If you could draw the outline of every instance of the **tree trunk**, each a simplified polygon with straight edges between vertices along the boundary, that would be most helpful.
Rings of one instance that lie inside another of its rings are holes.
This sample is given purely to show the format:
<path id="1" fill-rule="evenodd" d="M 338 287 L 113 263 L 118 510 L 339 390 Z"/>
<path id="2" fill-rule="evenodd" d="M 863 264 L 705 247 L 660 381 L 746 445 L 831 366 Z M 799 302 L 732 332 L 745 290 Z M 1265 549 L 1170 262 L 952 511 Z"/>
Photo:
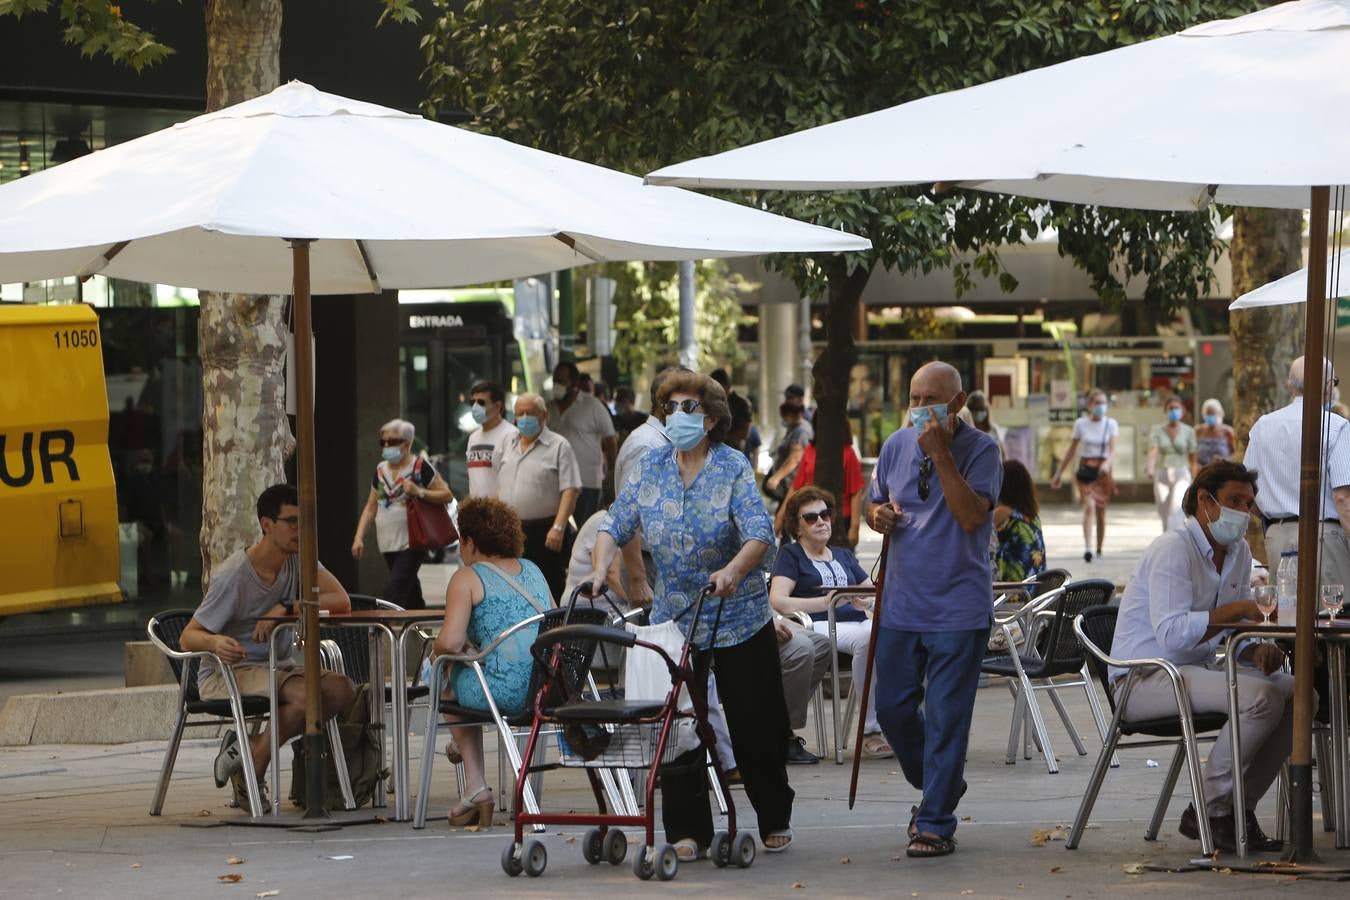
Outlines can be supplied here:
<path id="1" fill-rule="evenodd" d="M 1232 312 L 1230 320 L 1231 345 L 1234 361 L 1234 397 L 1231 423 L 1237 433 L 1239 449 L 1245 451 L 1249 430 L 1258 417 L 1288 402 L 1286 383 L 1289 363 L 1302 353 L 1305 326 L 1304 305 L 1292 304 Z M 1234 214 L 1234 234 L 1230 249 L 1234 298 L 1299 269 L 1302 264 L 1301 239 L 1303 211 L 1248 208 L 1238 208 Z"/>
<path id="2" fill-rule="evenodd" d="M 295 447 L 285 409 L 286 326 L 283 297 L 207 292 L 200 293 L 200 350 L 203 384 L 203 513 L 200 539 L 203 558 L 203 590 L 215 565 L 256 538 L 258 530 L 253 501 L 264 488 L 284 480 L 284 463 Z M 279 86 L 282 0 L 206 0 L 205 9 L 207 40 L 206 106 L 210 112 L 263 94 Z"/>
<path id="3" fill-rule="evenodd" d="M 1286 385 L 1290 361 L 1302 354 L 1305 329 L 1305 304 L 1291 304 L 1231 312 L 1230 321 L 1230 343 L 1233 355 L 1234 390 L 1232 420 L 1240 453 L 1245 453 L 1250 429 L 1260 416 L 1289 402 Z M 1296 270 L 1301 266 L 1302 210 L 1239 208 L 1234 211 L 1234 234 L 1230 249 L 1234 298 Z M 1257 560 L 1267 561 L 1262 528 L 1254 516 L 1246 537 Z"/>
<path id="4" fill-rule="evenodd" d="M 826 347 L 812 366 L 813 388 L 816 405 L 813 421 L 815 436 L 816 460 L 814 484 L 836 496 L 836 509 L 843 509 L 843 453 L 846 431 L 849 374 L 858 357 L 853 334 L 863 291 L 871 274 L 870 270 L 859 266 L 848 273 L 841 259 L 830 268 L 828 305 L 826 312 Z M 842 543 L 848 535 L 840 528 L 834 531 L 833 542 Z"/>

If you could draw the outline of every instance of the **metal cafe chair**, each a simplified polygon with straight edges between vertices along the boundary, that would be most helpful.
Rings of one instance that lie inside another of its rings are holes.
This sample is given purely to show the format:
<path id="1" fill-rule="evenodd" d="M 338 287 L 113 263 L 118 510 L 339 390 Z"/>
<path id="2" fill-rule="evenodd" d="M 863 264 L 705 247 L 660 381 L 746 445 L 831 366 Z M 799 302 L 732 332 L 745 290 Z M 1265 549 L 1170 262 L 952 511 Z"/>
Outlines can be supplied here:
<path id="1" fill-rule="evenodd" d="M 1206 808 L 1201 770 L 1200 741 L 1213 741 L 1228 719 L 1224 712 L 1193 714 L 1188 691 L 1178 668 L 1165 658 L 1121 660 L 1108 655 L 1114 636 L 1118 611 L 1115 607 L 1100 605 L 1083 610 L 1073 621 L 1073 629 L 1087 653 L 1089 667 L 1104 691 L 1114 714 L 1066 844 L 1067 849 L 1077 849 L 1116 749 L 1170 746 L 1176 748 L 1144 839 L 1151 841 L 1156 839 L 1183 765 L 1187 768 L 1194 807 L 1200 813 L 1197 818 L 1203 855 L 1212 855 L 1215 848 Z M 1148 719 L 1125 721 L 1122 715 L 1134 684 L 1141 675 L 1154 670 L 1162 670 L 1170 682 L 1179 711 L 1177 715 Z M 1118 698 L 1112 689 L 1108 666 L 1126 669 Z M 1135 736 L 1143 739 L 1122 742 L 1122 738 Z"/>

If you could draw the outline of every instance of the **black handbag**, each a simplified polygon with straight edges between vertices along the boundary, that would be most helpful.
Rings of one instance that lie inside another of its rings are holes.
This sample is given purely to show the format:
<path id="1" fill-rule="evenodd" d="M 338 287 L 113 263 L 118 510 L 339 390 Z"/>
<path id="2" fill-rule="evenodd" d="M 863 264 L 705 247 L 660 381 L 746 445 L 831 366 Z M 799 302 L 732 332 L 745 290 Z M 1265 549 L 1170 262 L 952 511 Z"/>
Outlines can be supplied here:
<path id="1" fill-rule="evenodd" d="M 1076 480 L 1082 483 L 1093 483 L 1100 475 L 1100 471 L 1099 467 L 1092 466 L 1085 463 L 1080 463 L 1076 471 L 1075 476 Z"/>

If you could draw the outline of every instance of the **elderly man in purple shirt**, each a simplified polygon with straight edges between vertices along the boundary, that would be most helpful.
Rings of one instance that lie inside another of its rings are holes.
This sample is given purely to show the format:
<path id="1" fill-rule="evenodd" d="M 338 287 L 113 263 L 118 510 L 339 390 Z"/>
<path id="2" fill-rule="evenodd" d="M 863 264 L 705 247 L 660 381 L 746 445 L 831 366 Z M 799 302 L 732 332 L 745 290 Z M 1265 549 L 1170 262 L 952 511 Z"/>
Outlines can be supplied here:
<path id="1" fill-rule="evenodd" d="M 992 507 L 1001 490 L 1002 460 L 994 438 L 956 418 L 966 399 L 959 373 L 947 363 L 929 362 L 912 376 L 910 391 L 910 426 L 896 431 L 884 443 L 873 474 L 867 518 L 874 529 L 892 536 L 880 620 L 876 633 L 876 715 L 909 783 L 923 793 L 908 826 L 908 857 L 944 856 L 954 851 L 955 809 L 965 788 L 963 770 L 980 669 L 993 619 L 989 545 Z"/>
<path id="2" fill-rule="evenodd" d="M 1216 650 L 1232 626 L 1260 618 L 1248 584 L 1252 554 L 1245 540 L 1250 513 L 1255 511 L 1257 472 L 1225 459 L 1200 469 L 1183 499 L 1184 526 L 1160 536 L 1149 545 L 1123 593 L 1110 654 L 1119 659 L 1165 658 L 1177 666 L 1186 685 L 1193 713 L 1228 712 L 1227 673 L 1216 664 Z M 1254 808 L 1276 778 L 1292 746 L 1292 676 L 1280 671 L 1285 655 L 1274 643 L 1246 644 L 1240 655 L 1245 664 L 1238 674 L 1238 717 L 1243 757 L 1239 764 L 1245 790 L 1244 818 L 1249 848 L 1260 851 L 1279 851 L 1283 843 L 1266 837 L 1256 818 Z M 1215 846 L 1230 853 L 1236 849 L 1233 791 L 1234 769 L 1228 723 L 1224 725 L 1202 771 L 1203 793 Z M 1149 719 L 1179 715 L 1170 680 L 1161 669 L 1152 669 L 1136 679 L 1126 699 L 1125 719 Z M 1182 814 L 1179 832 L 1190 839 L 1199 838 L 1198 812 L 1192 804 Z M 1124 669 L 1111 670 L 1118 696 L 1126 683 Z"/>

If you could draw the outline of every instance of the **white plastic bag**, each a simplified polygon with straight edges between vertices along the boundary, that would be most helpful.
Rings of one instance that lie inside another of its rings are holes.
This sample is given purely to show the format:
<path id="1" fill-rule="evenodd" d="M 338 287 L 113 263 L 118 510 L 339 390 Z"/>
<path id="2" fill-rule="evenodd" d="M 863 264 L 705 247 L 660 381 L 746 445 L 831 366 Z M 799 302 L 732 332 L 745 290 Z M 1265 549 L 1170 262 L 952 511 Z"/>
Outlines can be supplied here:
<path id="1" fill-rule="evenodd" d="M 625 696 L 626 700 L 664 701 L 674 686 L 665 661 L 658 653 L 645 647 L 635 646 L 627 651 L 625 663 Z M 660 647 L 678 664 L 685 637 L 673 620 L 659 624 L 647 626 L 629 624 L 625 627 L 639 639 Z M 676 753 L 685 753 L 701 746 L 693 719 L 681 719 L 669 741 Z M 681 689 L 677 706 L 682 711 L 692 711 L 692 701 L 686 688 Z"/>

